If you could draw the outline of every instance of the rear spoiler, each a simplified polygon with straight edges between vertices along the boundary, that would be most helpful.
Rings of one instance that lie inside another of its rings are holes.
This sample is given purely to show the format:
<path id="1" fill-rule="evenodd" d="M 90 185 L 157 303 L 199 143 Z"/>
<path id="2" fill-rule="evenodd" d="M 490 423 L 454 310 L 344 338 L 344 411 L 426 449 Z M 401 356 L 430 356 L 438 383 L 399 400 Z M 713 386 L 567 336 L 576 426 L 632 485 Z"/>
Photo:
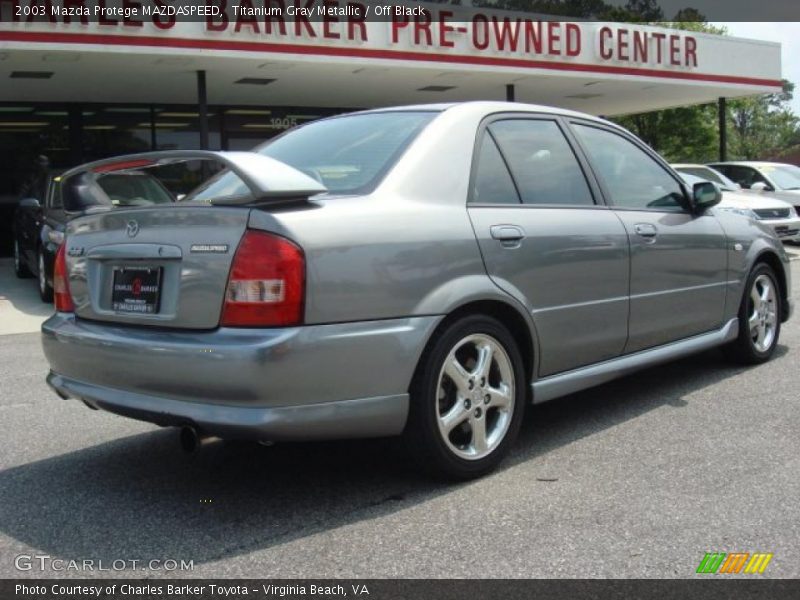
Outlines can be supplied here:
<path id="1" fill-rule="evenodd" d="M 327 192 L 327 188 L 320 182 L 298 170 L 282 162 L 254 152 L 244 151 L 231 152 L 200 150 L 176 150 L 174 151 L 161 151 L 124 155 L 84 164 L 62 173 L 61 180 L 87 173 L 104 173 L 139 169 L 198 160 L 214 161 L 222 164 L 227 169 L 237 175 L 251 192 L 252 198 L 240 197 L 222 198 L 211 203 L 223 205 L 249 204 L 254 201 L 265 201 L 275 199 L 304 199 L 317 194 Z"/>

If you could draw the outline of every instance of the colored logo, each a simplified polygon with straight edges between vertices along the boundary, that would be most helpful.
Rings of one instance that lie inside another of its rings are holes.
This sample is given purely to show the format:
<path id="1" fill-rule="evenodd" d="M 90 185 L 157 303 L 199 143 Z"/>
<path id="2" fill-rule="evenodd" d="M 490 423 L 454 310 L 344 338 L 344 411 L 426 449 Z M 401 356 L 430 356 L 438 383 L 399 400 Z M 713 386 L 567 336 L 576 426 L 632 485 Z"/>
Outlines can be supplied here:
<path id="1" fill-rule="evenodd" d="M 696 571 L 697 573 L 706 574 L 737 574 L 741 573 L 750 574 L 763 574 L 767 566 L 773 557 L 773 553 L 730 553 L 718 552 L 716 553 L 706 553 Z"/>

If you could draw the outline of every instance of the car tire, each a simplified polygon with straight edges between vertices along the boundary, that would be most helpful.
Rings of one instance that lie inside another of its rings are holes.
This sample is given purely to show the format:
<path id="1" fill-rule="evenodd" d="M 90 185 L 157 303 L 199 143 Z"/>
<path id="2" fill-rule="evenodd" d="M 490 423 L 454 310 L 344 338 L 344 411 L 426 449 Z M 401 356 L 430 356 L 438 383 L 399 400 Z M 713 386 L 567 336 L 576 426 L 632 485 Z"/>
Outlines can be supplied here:
<path id="1" fill-rule="evenodd" d="M 46 268 L 43 251 L 40 246 L 37 252 L 37 258 L 38 274 L 37 274 L 39 294 L 42 302 L 47 303 L 53 302 L 53 289 L 47 280 L 46 272 Z"/>
<path id="2" fill-rule="evenodd" d="M 17 278 L 24 279 L 33 277 L 33 274 L 24 262 L 20 250 L 18 241 L 15 237 L 13 241 L 13 251 L 14 271 Z"/>
<path id="3" fill-rule="evenodd" d="M 724 347 L 725 354 L 731 361 L 741 364 L 752 365 L 764 363 L 772 357 L 778 342 L 781 328 L 782 301 L 781 292 L 773 269 L 764 263 L 757 263 L 748 277 L 738 314 L 739 326 L 739 333 L 736 339 Z"/>
<path id="4" fill-rule="evenodd" d="M 466 480 L 479 477 L 493 470 L 505 456 L 518 435 L 527 396 L 527 384 L 522 357 L 514 339 L 506 327 L 494 318 L 480 315 L 471 315 L 456 320 L 437 333 L 422 356 L 410 389 L 410 411 L 404 436 L 406 445 L 422 468 L 435 476 L 452 480 Z"/>

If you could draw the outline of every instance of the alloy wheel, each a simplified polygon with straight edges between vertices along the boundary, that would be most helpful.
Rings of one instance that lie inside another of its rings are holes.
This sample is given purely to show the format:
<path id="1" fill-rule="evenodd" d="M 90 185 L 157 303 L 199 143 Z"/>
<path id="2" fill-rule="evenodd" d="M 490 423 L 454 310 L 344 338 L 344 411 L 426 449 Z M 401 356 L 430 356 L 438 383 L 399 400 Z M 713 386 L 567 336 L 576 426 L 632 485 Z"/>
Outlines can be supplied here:
<path id="1" fill-rule="evenodd" d="M 514 369 L 507 353 L 497 339 L 485 334 L 472 334 L 459 341 L 448 354 L 440 371 L 437 388 L 437 420 L 439 431 L 445 443 L 454 454 L 463 459 L 478 460 L 492 453 L 503 440 L 510 426 L 514 412 L 515 394 Z"/>
<path id="2" fill-rule="evenodd" d="M 761 274 L 754 281 L 751 289 L 748 316 L 748 324 L 751 338 L 756 351 L 765 352 L 770 349 L 775 340 L 777 325 L 777 307 L 775 285 L 771 278 L 765 274 Z"/>

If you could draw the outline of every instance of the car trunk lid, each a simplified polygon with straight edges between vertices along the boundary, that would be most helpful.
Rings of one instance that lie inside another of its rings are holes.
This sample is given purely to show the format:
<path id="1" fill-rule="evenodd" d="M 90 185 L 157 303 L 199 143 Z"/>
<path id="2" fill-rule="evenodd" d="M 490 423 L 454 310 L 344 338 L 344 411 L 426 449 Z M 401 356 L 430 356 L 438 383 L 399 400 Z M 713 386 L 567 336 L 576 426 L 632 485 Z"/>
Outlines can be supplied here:
<path id="1" fill-rule="evenodd" d="M 212 197 L 203 202 L 185 202 L 124 209 L 98 209 L 69 223 L 65 242 L 69 288 L 78 318 L 132 325 L 154 326 L 185 329 L 211 329 L 219 326 L 230 271 L 236 250 L 246 230 L 251 210 L 265 210 L 307 200 L 309 196 L 326 190 L 318 182 L 282 163 L 253 153 L 228 153 L 187 151 L 150 153 L 116 158 L 89 164 L 66 173 L 61 179 L 74 178 L 83 185 L 86 173 L 104 173 L 119 169 L 141 168 L 151 165 L 201 159 L 219 160 L 227 171 L 236 174 L 244 183 L 249 193 L 233 197 Z"/>
<path id="2" fill-rule="evenodd" d="M 250 209 L 176 205 L 155 208 L 107 212 L 84 217 L 70 224 L 67 235 L 67 261 L 70 289 L 77 317 L 110 322 L 181 328 L 211 329 L 218 325 L 230 267 L 237 246 L 246 228 Z"/>

